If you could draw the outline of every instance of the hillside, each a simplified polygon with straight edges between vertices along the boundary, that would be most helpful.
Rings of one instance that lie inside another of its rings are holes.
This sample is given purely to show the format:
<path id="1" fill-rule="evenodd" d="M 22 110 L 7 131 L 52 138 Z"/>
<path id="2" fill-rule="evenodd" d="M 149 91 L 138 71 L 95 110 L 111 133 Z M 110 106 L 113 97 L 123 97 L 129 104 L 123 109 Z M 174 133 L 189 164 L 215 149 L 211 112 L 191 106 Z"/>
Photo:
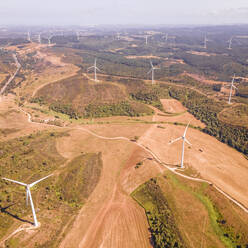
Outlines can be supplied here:
<path id="1" fill-rule="evenodd" d="M 225 109 L 221 112 L 219 114 L 218 118 L 222 121 L 226 123 L 229 123 L 235 126 L 243 126 L 247 128 L 248 128 L 248 105 L 242 104 L 237 104 Z"/>
<path id="2" fill-rule="evenodd" d="M 136 116 L 140 115 L 151 114 L 153 111 L 143 104 L 131 101 L 126 92 L 126 88 L 115 83 L 105 82 L 95 83 L 82 76 L 78 75 L 55 83 L 49 84 L 39 90 L 30 102 L 49 105 L 49 107 L 53 110 L 67 114 L 74 118 L 78 116 L 89 117 L 102 117 L 116 115 L 121 115 Z"/>
<path id="3" fill-rule="evenodd" d="M 0 29 L 0 61 L 0 87 L 5 87 L 8 78 L 14 77 L 0 98 L 0 247 L 9 248 L 173 248 L 248 248 L 248 204 L 247 191 L 248 169 L 248 117 L 247 78 L 248 68 L 247 53 L 248 37 L 240 39 L 237 35 L 247 35 L 248 27 L 191 27 L 187 28 L 149 27 L 115 27 L 78 27 L 30 28 L 31 42 L 27 40 L 27 27 Z M 24 187 L 2 179 L 4 177 L 26 183 L 30 183 L 48 175 L 52 176 L 31 188 L 32 197 L 39 225 L 35 227 L 30 205 L 26 206 L 26 196 Z M 237 89 L 232 91 L 232 102 L 228 104 L 230 85 L 234 72 L 238 75 L 234 83 Z M 86 68 L 93 65 L 95 59 L 100 70 L 97 75 L 98 81 L 94 81 L 94 73 Z M 233 48 L 229 50 L 227 40 L 233 36 L 237 36 L 233 41 Z M 16 54 L 21 67 L 15 76 L 17 64 L 12 54 Z M 206 47 L 202 44 L 205 32 L 209 38 Z M 150 72 L 152 64 L 158 70 L 154 70 L 154 84 Z M 182 169 L 182 143 L 184 152 Z"/>
<path id="4" fill-rule="evenodd" d="M 30 183 L 53 172 L 53 176 L 40 183 L 31 190 L 32 196 L 35 206 L 38 220 L 42 225 L 41 229 L 31 241 L 27 240 L 25 235 L 19 234 L 12 238 L 10 237 L 6 243 L 7 247 L 57 247 L 65 228 L 69 225 L 92 192 L 98 183 L 101 174 L 102 162 L 100 153 L 85 153 L 75 157 L 72 161 L 68 161 L 59 154 L 56 147 L 56 142 L 63 137 L 67 137 L 68 133 L 40 132 L 40 133 L 23 137 L 0 143 L 1 154 L 0 159 L 2 165 L 0 168 L 0 177 L 5 177 L 21 181 L 25 183 Z M 17 227 L 18 225 L 33 222 L 30 207 L 25 205 L 25 189 L 15 184 L 1 180 L 0 183 L 0 238 L 4 238 L 11 234 L 13 226 Z M 63 166 L 68 163 L 67 167 Z"/>
<path id="5" fill-rule="evenodd" d="M 246 223 L 248 219 L 246 215 L 241 220 L 238 215 L 242 214 L 239 209 L 235 207 L 218 193 L 210 186 L 206 184 L 190 182 L 167 172 L 163 177 L 155 178 L 148 181 L 135 190 L 132 194 L 133 197 L 145 210 L 151 230 L 154 247 L 231 247 L 246 247 L 248 243 L 247 233 L 248 231 Z M 230 215 L 231 211 L 236 214 Z"/>

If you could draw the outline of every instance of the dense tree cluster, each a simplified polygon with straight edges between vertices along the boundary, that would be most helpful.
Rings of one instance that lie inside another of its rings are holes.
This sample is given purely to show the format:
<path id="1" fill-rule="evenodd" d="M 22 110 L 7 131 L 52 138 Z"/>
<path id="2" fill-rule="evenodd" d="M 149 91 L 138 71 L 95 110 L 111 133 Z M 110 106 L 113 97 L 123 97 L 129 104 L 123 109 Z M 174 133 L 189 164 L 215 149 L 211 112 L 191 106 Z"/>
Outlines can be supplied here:
<path id="1" fill-rule="evenodd" d="M 130 116 L 132 117 L 152 114 L 153 112 L 151 109 L 144 105 L 140 105 L 137 103 L 129 103 L 128 101 L 124 101 L 119 103 L 113 104 L 101 104 L 103 105 L 90 104 L 87 106 L 85 108 L 83 117 L 87 118 L 94 117 L 100 117 L 119 116 Z"/>
<path id="2" fill-rule="evenodd" d="M 170 96 L 182 102 L 183 105 L 188 108 L 188 111 L 194 115 L 198 119 L 207 125 L 203 130 L 203 131 L 215 137 L 222 142 L 225 143 L 243 153 L 247 155 L 248 153 L 248 129 L 244 127 L 236 126 L 229 124 L 223 122 L 218 119 L 218 114 L 224 109 L 223 103 L 214 101 L 214 100 L 189 89 L 180 89 L 176 87 L 171 87 L 169 92 Z"/>
<path id="3" fill-rule="evenodd" d="M 176 225 L 174 217 L 172 212 L 165 197 L 164 196 L 162 191 L 159 185 L 157 184 L 156 179 L 151 179 L 135 191 L 133 195 L 136 200 L 144 206 L 149 223 L 150 227 L 150 231 L 152 236 L 152 243 L 155 248 L 179 248 L 186 247 L 183 241 L 180 233 Z"/>

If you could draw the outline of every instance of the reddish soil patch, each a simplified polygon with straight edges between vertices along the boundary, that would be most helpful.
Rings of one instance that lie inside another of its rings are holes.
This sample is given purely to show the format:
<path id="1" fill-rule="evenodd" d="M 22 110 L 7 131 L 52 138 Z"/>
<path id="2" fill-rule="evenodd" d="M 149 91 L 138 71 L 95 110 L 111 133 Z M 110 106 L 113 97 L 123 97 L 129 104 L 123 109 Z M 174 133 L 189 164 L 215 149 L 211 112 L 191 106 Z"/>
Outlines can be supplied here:
<path id="1" fill-rule="evenodd" d="M 174 99 L 160 99 L 161 102 L 165 111 L 171 113 L 181 113 L 187 111 L 187 109 L 181 104 L 182 103 Z"/>

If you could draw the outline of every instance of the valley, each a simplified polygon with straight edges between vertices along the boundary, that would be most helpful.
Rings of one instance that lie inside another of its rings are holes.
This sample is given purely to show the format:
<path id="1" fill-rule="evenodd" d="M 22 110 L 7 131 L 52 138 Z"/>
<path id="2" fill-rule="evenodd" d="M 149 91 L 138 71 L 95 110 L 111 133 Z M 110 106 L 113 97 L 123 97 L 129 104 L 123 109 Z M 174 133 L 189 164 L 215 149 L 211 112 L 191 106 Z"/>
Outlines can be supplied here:
<path id="1" fill-rule="evenodd" d="M 0 176 L 30 182 L 50 173 L 54 175 L 36 187 L 32 193 L 40 227 L 31 229 L 32 219 L 31 210 L 25 206 L 25 195 L 22 187 L 0 180 L 0 247 L 61 247 L 65 248 L 84 247 L 118 248 L 135 247 L 247 247 L 248 200 L 247 195 L 248 161 L 247 98 L 234 93 L 232 105 L 227 104 L 228 94 L 221 92 L 219 86 L 228 86 L 227 75 L 212 68 L 215 62 L 209 66 L 208 77 L 197 71 L 192 72 L 195 61 L 192 56 L 217 57 L 222 54 L 213 55 L 213 51 L 184 52 L 182 43 L 178 42 L 175 48 L 163 43 L 160 36 L 155 34 L 151 45 L 144 46 L 141 39 L 130 33 L 132 39 L 117 41 L 106 34 L 97 36 L 86 35 L 81 41 L 75 41 L 73 36 L 53 36 L 52 44 L 40 44 L 36 42 L 6 47 L 6 51 L 16 52 L 16 66 L 7 66 L 12 76 L 7 81 L 7 71 L 3 72 L 0 103 Z M 184 168 L 180 168 L 182 141 L 170 142 L 182 136 L 188 124 L 187 139 L 190 143 L 185 145 Z M 155 84 L 146 76 L 151 58 L 161 70 L 156 71 Z M 98 83 L 93 80 L 94 75 L 86 71 L 96 56 L 99 63 Z M 183 63 L 170 63 L 162 67 L 168 54 L 173 59 L 183 59 Z M 246 83 L 236 81 L 244 95 L 246 91 Z M 200 70 L 202 65 L 195 66 Z"/>

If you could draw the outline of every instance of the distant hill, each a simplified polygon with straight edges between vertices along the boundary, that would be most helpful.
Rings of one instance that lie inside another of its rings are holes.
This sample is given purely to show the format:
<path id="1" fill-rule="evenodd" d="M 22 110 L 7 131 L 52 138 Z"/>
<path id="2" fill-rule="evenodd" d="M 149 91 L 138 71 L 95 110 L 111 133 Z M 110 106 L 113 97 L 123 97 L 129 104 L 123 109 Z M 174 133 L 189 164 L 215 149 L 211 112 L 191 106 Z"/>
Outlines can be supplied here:
<path id="1" fill-rule="evenodd" d="M 115 115 L 136 116 L 150 114 L 152 114 L 152 110 L 144 104 L 136 102 L 130 100 L 125 86 L 120 84 L 109 82 L 102 82 L 96 83 L 87 79 L 80 75 L 77 75 L 45 86 L 39 90 L 31 101 L 34 102 L 47 105 L 53 110 L 67 114 L 73 117 L 83 116 L 84 117 L 102 117 Z"/>

